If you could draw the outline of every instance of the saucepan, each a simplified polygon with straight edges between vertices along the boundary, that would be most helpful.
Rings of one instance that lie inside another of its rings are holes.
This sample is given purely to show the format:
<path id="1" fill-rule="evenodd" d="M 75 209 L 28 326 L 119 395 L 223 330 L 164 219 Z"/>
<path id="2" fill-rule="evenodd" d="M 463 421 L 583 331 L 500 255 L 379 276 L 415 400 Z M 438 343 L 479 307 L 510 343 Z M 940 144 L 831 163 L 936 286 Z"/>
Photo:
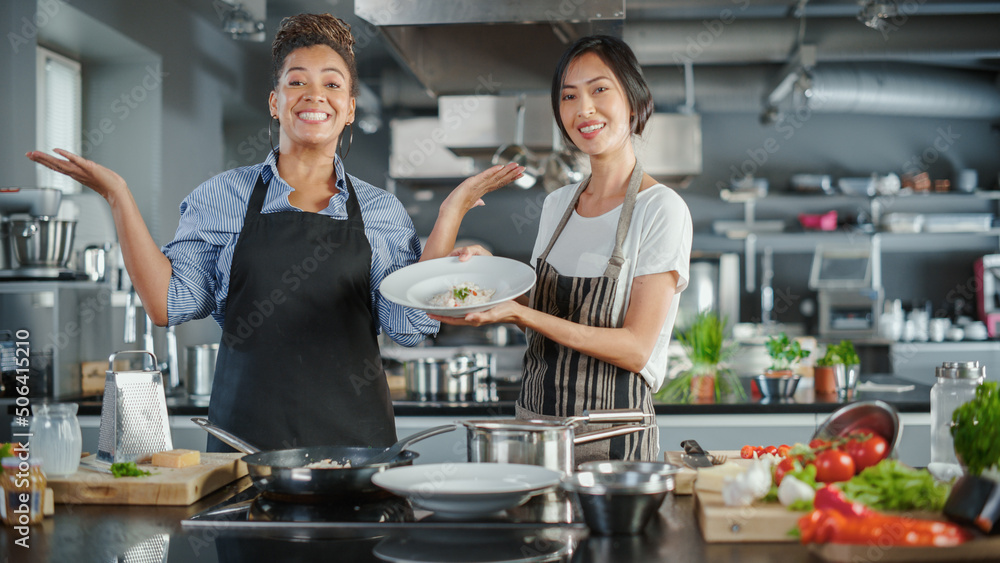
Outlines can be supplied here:
<path id="1" fill-rule="evenodd" d="M 361 446 L 318 446 L 270 451 L 263 451 L 228 431 L 211 423 L 208 419 L 196 417 L 191 420 L 208 432 L 234 448 L 246 454 L 242 459 L 255 486 L 266 494 L 297 497 L 308 496 L 312 497 L 346 495 L 381 492 L 381 488 L 371 483 L 372 475 L 390 468 L 412 464 L 418 453 L 404 449 L 388 461 L 371 464 L 366 462 L 374 456 L 404 443 L 408 443 L 453 430 L 457 427 L 453 424 L 434 427 L 405 438 L 391 448 L 376 448 Z M 349 461 L 351 467 L 306 467 L 311 464 L 325 460 L 345 464 Z"/>
<path id="2" fill-rule="evenodd" d="M 467 452 L 469 462 L 489 462 L 539 465 L 562 473 L 567 476 L 574 471 L 574 445 L 611 438 L 643 430 L 646 426 L 634 424 L 576 433 L 576 428 L 581 422 L 600 423 L 642 423 L 650 416 L 638 409 L 588 410 L 581 416 L 571 417 L 560 420 L 510 420 L 496 419 L 461 421 L 467 429 Z"/>

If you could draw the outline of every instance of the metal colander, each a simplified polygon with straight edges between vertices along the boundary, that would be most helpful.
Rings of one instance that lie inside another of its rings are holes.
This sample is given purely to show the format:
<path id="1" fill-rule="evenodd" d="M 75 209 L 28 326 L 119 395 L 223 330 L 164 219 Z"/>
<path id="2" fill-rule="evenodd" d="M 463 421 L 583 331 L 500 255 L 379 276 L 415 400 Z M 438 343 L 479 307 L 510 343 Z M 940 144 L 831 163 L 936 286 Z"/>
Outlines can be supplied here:
<path id="1" fill-rule="evenodd" d="M 152 365 L 158 365 L 152 352 L 142 350 L 117 352 L 110 355 L 102 406 L 97 461 L 107 463 L 134 461 L 150 454 L 173 449 L 171 433 L 169 428 L 162 374 L 155 370 L 126 371 L 114 371 L 114 363 L 117 357 L 124 354 L 147 354 L 152 357 Z"/>

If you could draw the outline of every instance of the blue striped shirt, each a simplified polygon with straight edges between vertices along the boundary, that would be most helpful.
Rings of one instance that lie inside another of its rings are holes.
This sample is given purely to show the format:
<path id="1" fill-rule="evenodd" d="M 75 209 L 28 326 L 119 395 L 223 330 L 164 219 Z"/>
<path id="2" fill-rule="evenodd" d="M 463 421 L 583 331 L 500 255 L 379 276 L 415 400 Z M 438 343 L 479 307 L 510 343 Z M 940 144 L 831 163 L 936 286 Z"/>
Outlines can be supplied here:
<path id="1" fill-rule="evenodd" d="M 173 265 L 168 294 L 168 324 L 173 325 L 211 315 L 223 327 L 233 254 L 243 223 L 250 196 L 260 174 L 268 188 L 261 213 L 301 211 L 289 203 L 288 196 L 294 189 L 278 176 L 275 157 L 272 152 L 263 163 L 229 170 L 206 181 L 185 198 L 180 206 L 180 220 L 174 239 L 161 249 Z M 364 223 L 364 230 L 372 249 L 371 280 L 371 309 L 377 312 L 377 325 L 399 344 L 411 346 L 437 331 L 440 324 L 430 319 L 421 311 L 400 306 L 383 298 L 377 289 L 387 275 L 418 260 L 422 251 L 411 220 L 396 196 L 351 176 Z M 346 204 L 348 195 L 343 164 L 340 158 L 335 157 L 335 168 L 339 193 L 330 198 L 329 205 L 318 213 L 339 221 L 347 218 Z"/>

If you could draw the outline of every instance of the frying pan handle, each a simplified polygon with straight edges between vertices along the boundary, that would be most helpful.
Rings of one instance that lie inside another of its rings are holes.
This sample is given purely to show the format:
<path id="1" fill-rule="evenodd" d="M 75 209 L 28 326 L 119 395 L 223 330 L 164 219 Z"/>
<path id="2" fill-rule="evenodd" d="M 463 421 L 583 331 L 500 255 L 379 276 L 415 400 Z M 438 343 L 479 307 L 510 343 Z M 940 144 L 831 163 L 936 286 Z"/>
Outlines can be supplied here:
<path id="1" fill-rule="evenodd" d="M 230 446 L 246 454 L 254 454 L 260 452 L 260 449 L 250 444 L 242 439 L 219 427 L 210 422 L 207 418 L 195 417 L 190 419 L 212 435 L 216 437 Z"/>
<path id="2" fill-rule="evenodd" d="M 638 409 L 609 409 L 605 410 L 592 410 L 584 411 L 583 417 L 587 422 L 594 423 L 615 423 L 638 422 L 645 422 L 647 417 L 651 416 Z"/>
<path id="3" fill-rule="evenodd" d="M 574 445 L 592 442 L 629 434 L 645 429 L 646 426 L 633 425 L 629 426 L 621 426 L 585 432 L 575 435 L 574 440 Z"/>

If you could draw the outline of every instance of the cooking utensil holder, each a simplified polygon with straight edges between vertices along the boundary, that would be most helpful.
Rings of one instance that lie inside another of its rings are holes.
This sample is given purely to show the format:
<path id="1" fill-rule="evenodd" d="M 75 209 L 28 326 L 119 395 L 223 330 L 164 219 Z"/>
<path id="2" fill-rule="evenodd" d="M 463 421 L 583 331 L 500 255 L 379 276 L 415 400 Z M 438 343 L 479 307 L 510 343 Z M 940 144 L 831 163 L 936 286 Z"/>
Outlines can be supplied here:
<path id="1" fill-rule="evenodd" d="M 115 371 L 114 364 L 117 357 L 126 354 L 147 354 L 152 357 L 152 365 L 157 365 L 155 356 L 152 352 L 143 350 L 117 352 L 110 355 L 102 406 L 97 461 L 107 463 L 135 461 L 149 454 L 173 449 L 171 433 L 169 428 L 162 375 L 159 370 Z"/>

